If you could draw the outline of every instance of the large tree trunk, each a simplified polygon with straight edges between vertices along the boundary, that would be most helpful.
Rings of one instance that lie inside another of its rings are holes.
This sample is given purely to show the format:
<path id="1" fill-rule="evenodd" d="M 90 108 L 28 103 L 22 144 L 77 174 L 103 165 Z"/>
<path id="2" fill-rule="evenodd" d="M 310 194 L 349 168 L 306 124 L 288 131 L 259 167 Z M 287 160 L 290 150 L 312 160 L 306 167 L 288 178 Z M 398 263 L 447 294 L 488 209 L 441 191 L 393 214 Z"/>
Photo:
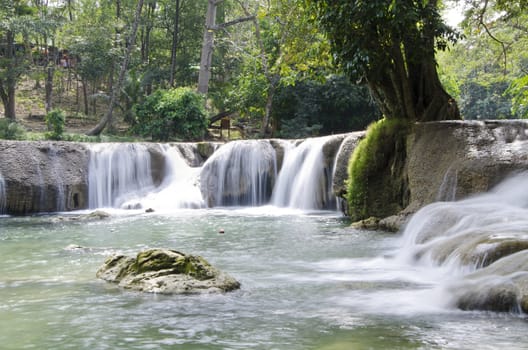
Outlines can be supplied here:
<path id="1" fill-rule="evenodd" d="M 87 135 L 99 135 L 111 121 L 112 117 L 113 109 L 120 91 L 122 83 L 123 83 L 130 58 L 132 50 L 134 46 L 142 8 L 143 6 L 144 0 L 138 0 L 138 2 L 135 13 L 135 16 L 132 29 L 129 37 L 127 50 L 124 58 L 122 64 L 118 80 L 111 92 L 110 103 L 107 111 L 105 115 L 102 119 L 94 128 L 87 132 Z"/>
<path id="2" fill-rule="evenodd" d="M 373 75 L 367 78 L 368 86 L 383 114 L 389 118 L 404 118 L 414 121 L 434 121 L 452 119 L 460 119 L 460 114 L 456 102 L 444 89 L 439 79 L 435 57 L 434 40 L 432 39 L 427 44 L 427 49 L 419 53 L 413 52 L 406 52 L 405 47 L 412 47 L 412 44 L 401 46 L 397 40 L 391 50 L 392 62 L 384 67 L 380 68 L 385 73 L 381 74 L 376 71 Z M 429 36 L 434 39 L 433 34 Z"/>

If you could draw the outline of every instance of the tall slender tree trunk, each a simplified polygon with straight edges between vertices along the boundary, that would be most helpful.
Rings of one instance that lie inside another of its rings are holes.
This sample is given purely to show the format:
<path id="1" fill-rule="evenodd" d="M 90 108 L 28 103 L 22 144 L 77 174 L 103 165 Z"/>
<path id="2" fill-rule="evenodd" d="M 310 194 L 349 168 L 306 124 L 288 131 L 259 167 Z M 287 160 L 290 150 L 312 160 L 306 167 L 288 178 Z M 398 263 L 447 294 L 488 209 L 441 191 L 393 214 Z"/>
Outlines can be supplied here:
<path id="1" fill-rule="evenodd" d="M 15 93 L 15 87 L 8 84 L 5 88 L 0 80 L 0 95 L 4 108 L 4 114 L 6 118 L 15 121 L 16 119 L 16 114 Z"/>
<path id="2" fill-rule="evenodd" d="M 153 27 L 153 22 L 152 18 L 156 8 L 156 1 L 151 1 L 147 3 L 146 25 L 142 28 L 141 41 L 141 52 L 142 62 L 148 63 L 150 58 L 150 45 L 151 35 Z"/>
<path id="3" fill-rule="evenodd" d="M 269 64 L 261 34 L 260 26 L 258 18 L 254 17 L 253 21 L 255 29 L 255 33 L 260 52 L 261 63 L 263 68 L 263 72 L 268 82 L 268 86 L 266 100 L 265 109 L 260 131 L 262 135 L 269 135 L 271 132 L 270 128 L 271 118 L 272 105 L 275 92 L 276 88 L 279 78 L 270 71 Z M 250 15 L 245 7 L 246 15 Z M 279 51 L 279 56 L 282 55 Z"/>
<path id="4" fill-rule="evenodd" d="M 53 82 L 54 68 L 52 65 L 48 65 L 47 70 L 47 76 L 45 84 L 45 105 L 46 113 L 48 113 L 53 109 L 52 102 Z"/>
<path id="5" fill-rule="evenodd" d="M 128 65 L 133 47 L 135 46 L 136 36 L 144 0 L 138 0 L 135 12 L 134 22 L 129 37 L 127 49 L 122 63 L 119 76 L 117 82 L 111 91 L 110 102 L 108 109 L 105 115 L 101 120 L 94 128 L 87 132 L 87 135 L 99 135 L 111 121 L 112 117 L 113 109 L 118 97 L 122 84 L 123 83 Z"/>
<path id="6" fill-rule="evenodd" d="M 72 0 L 67 0 L 68 8 L 69 21 L 72 22 L 73 20 L 72 4 Z"/>
<path id="7" fill-rule="evenodd" d="M 9 62 L 10 68 L 7 73 L 5 78 L 0 80 L 0 97 L 4 106 L 4 114 L 6 118 L 15 121 L 16 119 L 16 106 L 15 101 L 16 81 L 14 67 L 15 66 L 14 61 L 16 59 L 15 55 L 14 36 L 13 32 L 7 30 L 6 35 L 6 43 L 7 41 L 5 58 Z"/>
<path id="8" fill-rule="evenodd" d="M 83 77 L 82 84 L 83 101 L 84 105 L 84 113 L 87 117 L 89 114 L 89 110 L 88 91 L 88 83 L 86 79 L 84 78 Z"/>
<path id="9" fill-rule="evenodd" d="M 53 104 L 52 100 L 53 90 L 53 80 L 55 68 L 55 65 L 58 60 L 58 56 L 59 54 L 58 50 L 55 50 L 50 58 L 49 52 L 46 58 L 46 75 L 47 73 L 45 84 L 45 105 L 46 113 L 50 112 L 53 108 L 52 104 Z M 47 42 L 47 38 L 44 38 L 44 42 Z M 53 40 L 52 42 L 52 46 L 55 46 Z"/>
<path id="10" fill-rule="evenodd" d="M 176 59 L 177 48 L 178 42 L 180 10 L 180 0 L 175 0 L 176 10 L 174 20 L 173 36 L 172 40 L 171 53 L 171 61 L 170 70 L 169 85 L 174 88 L 175 81 Z"/>
<path id="11" fill-rule="evenodd" d="M 211 74 L 212 57 L 214 48 L 214 31 L 216 16 L 217 5 L 224 0 L 209 0 L 207 9 L 204 33 L 201 55 L 198 83 L 198 92 L 205 94 L 207 95 Z"/>

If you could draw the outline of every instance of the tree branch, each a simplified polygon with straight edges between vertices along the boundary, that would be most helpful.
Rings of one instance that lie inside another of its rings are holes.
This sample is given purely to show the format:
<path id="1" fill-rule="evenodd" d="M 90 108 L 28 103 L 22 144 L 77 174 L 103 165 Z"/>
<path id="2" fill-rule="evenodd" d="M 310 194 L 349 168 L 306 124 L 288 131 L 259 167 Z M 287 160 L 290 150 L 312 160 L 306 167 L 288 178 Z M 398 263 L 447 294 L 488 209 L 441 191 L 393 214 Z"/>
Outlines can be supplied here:
<path id="1" fill-rule="evenodd" d="M 224 28 L 240 23 L 253 20 L 255 17 L 256 16 L 252 15 L 251 16 L 240 18 L 227 22 L 213 26 L 213 27 L 208 28 L 206 29 L 217 30 L 224 29 Z"/>
<path id="2" fill-rule="evenodd" d="M 488 0 L 485 0 L 484 5 L 484 6 L 478 17 L 479 25 L 481 25 L 484 29 L 488 36 L 493 40 L 500 44 L 502 48 L 502 54 L 504 58 L 504 70 L 506 73 L 507 61 L 507 54 L 505 42 L 504 42 L 493 35 L 484 20 L 484 16 L 487 10 L 488 6 Z"/>

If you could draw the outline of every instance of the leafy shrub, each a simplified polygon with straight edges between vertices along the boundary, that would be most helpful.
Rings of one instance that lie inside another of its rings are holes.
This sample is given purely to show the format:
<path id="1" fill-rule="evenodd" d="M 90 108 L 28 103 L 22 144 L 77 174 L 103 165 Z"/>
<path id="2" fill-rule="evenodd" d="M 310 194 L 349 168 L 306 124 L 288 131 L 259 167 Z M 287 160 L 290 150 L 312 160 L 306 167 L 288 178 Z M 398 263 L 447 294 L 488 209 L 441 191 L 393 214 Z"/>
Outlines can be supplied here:
<path id="1" fill-rule="evenodd" d="M 45 119 L 46 124 L 48 129 L 47 138 L 55 140 L 59 140 L 62 139 L 65 125 L 65 116 L 64 111 L 59 109 L 55 109 L 46 114 Z"/>
<path id="2" fill-rule="evenodd" d="M 25 138 L 26 131 L 23 126 L 19 124 L 8 119 L 4 118 L 5 119 L 0 119 L 0 139 L 17 140 L 21 140 Z"/>
<path id="3" fill-rule="evenodd" d="M 167 141 L 171 139 L 177 139 L 186 141 L 202 139 L 208 126 L 204 104 L 204 97 L 189 88 L 177 88 L 167 90 L 158 90 L 146 98 L 144 102 L 135 106 L 136 122 L 133 131 L 143 136 L 149 136 L 155 141 Z"/>

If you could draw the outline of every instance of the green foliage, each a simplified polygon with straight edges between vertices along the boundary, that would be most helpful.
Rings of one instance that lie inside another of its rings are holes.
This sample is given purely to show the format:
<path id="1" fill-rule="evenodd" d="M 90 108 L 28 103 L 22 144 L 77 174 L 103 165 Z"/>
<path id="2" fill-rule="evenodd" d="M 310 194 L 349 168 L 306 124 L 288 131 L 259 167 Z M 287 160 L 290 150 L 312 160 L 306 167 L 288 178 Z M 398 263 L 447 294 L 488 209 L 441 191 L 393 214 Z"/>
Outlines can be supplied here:
<path id="1" fill-rule="evenodd" d="M 499 81 L 486 84 L 480 80 L 469 80 L 460 85 L 461 94 L 459 99 L 461 111 L 465 119 L 511 119 L 516 117 L 512 112 L 512 104 L 511 100 L 505 93 L 508 87 L 507 81 Z"/>
<path id="2" fill-rule="evenodd" d="M 528 20 L 527 8 L 528 4 L 525 0 L 515 1 L 473 1 L 466 7 L 465 18 L 461 25 L 464 30 L 465 39 L 449 50 L 441 53 L 437 58 L 442 69 L 442 79 L 459 103 L 462 116 L 466 119 L 489 119 L 518 118 L 523 117 L 522 94 L 522 77 L 526 75 L 526 69 L 528 61 L 528 38 L 526 24 Z"/>
<path id="3" fill-rule="evenodd" d="M 273 116 L 275 123 L 279 128 L 279 137 L 296 138 L 347 132 L 354 130 L 364 130 L 370 123 L 379 118 L 379 113 L 368 93 L 367 88 L 353 84 L 344 76 L 332 75 L 323 81 L 308 79 L 300 81 L 293 85 L 281 86 L 276 94 L 274 102 Z"/>
<path id="4" fill-rule="evenodd" d="M 156 141 L 167 141 L 171 139 L 178 139 L 187 141 L 202 139 L 207 130 L 208 123 L 204 106 L 204 101 L 203 96 L 188 88 L 177 88 L 168 90 L 158 90 L 146 98 L 143 103 L 136 105 L 135 111 L 136 117 L 136 124 L 133 130 L 142 136 L 149 136 Z"/>
<path id="5" fill-rule="evenodd" d="M 60 109 L 54 109 L 45 115 L 45 121 L 48 129 L 47 138 L 54 140 L 62 140 L 65 124 L 65 113 Z"/>
<path id="6" fill-rule="evenodd" d="M 410 62 L 419 62 L 423 55 L 427 55 L 432 38 L 425 34 L 433 34 L 437 40 L 436 44 L 439 49 L 445 48 L 446 42 L 457 38 L 456 33 L 443 24 L 437 8 L 430 2 L 389 1 L 385 0 L 369 1 L 310 1 L 316 9 L 320 20 L 328 32 L 338 59 L 352 76 L 358 78 L 368 77 L 379 80 L 384 72 L 392 66 L 391 62 L 394 56 L 394 45 L 400 45 L 409 55 Z"/>
<path id="7" fill-rule="evenodd" d="M 354 221 L 364 219 L 373 216 L 384 217 L 394 214 L 404 208 L 405 192 L 402 186 L 404 182 L 402 171 L 406 150 L 405 139 L 410 129 L 410 123 L 403 119 L 389 119 L 385 118 L 370 125 L 365 138 L 356 147 L 350 159 L 348 167 L 349 177 L 347 181 L 347 199 L 349 214 Z"/>
<path id="8" fill-rule="evenodd" d="M 528 119 L 528 74 L 514 80 L 510 87 L 508 88 L 507 93 L 512 96 L 512 112 L 520 117 L 524 119 Z"/>
<path id="9" fill-rule="evenodd" d="M 17 140 L 21 140 L 25 139 L 26 131 L 23 126 L 6 118 L 2 118 L 0 121 L 0 139 Z"/>
<path id="10" fill-rule="evenodd" d="M 367 84 L 380 108 L 385 116 L 423 121 L 439 120 L 459 117 L 456 108 L 448 109 L 451 99 L 440 84 L 436 70 L 435 52 L 446 48 L 448 43 L 459 40 L 459 33 L 444 24 L 440 15 L 438 1 L 400 1 L 378 0 L 365 1 L 331 0 L 307 0 L 321 25 L 327 34 L 338 62 L 353 81 L 360 81 Z"/>

